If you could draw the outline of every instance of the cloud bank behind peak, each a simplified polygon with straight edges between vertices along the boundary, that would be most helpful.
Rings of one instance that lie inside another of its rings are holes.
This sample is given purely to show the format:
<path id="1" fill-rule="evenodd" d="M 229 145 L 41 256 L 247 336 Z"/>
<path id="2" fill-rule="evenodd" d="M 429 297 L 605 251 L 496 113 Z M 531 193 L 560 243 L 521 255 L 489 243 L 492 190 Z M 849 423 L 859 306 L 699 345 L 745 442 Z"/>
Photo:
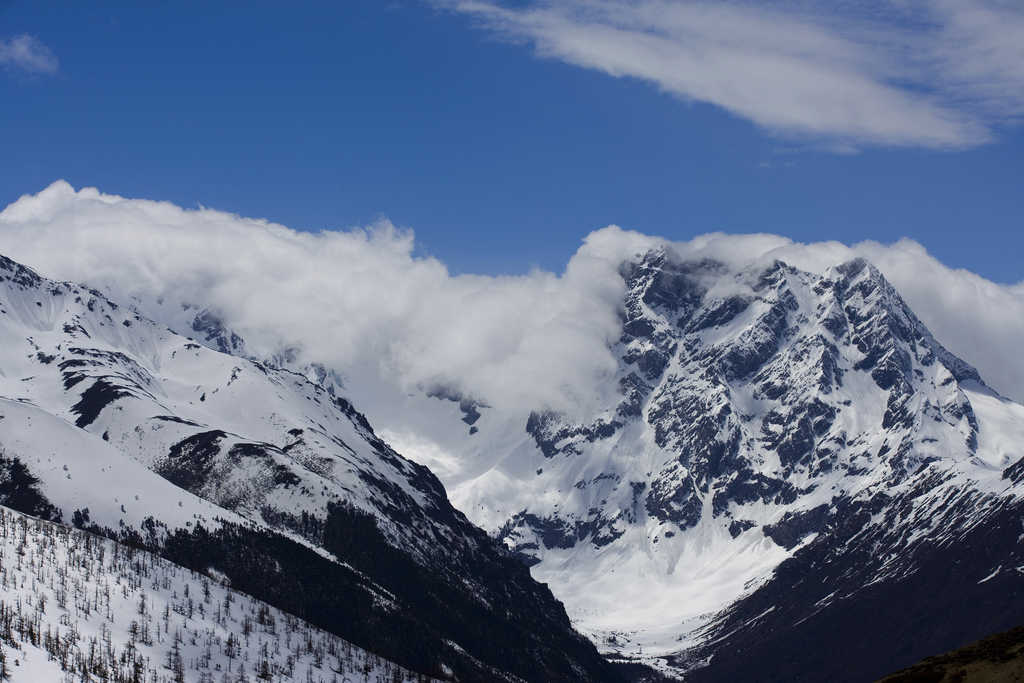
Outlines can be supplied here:
<path id="1" fill-rule="evenodd" d="M 379 383 L 401 392 L 443 384 L 484 400 L 498 411 L 527 411 L 545 405 L 564 410 L 584 409 L 614 389 L 615 362 L 608 347 L 621 335 L 619 312 L 624 292 L 620 263 L 657 246 L 669 246 L 685 258 L 716 258 L 737 267 L 778 259 L 814 273 L 859 255 L 873 262 L 890 280 L 943 345 L 978 368 L 989 385 L 1012 399 L 1024 401 L 1024 360 L 1019 353 L 1019 340 L 1024 338 L 1024 283 L 1007 287 L 941 264 L 916 243 L 905 239 L 890 246 L 868 241 L 851 247 L 835 242 L 799 244 L 775 235 L 702 235 L 688 242 L 672 242 L 611 226 L 590 233 L 560 275 L 539 270 L 520 276 L 451 275 L 440 260 L 414 256 L 415 236 L 384 221 L 366 228 L 312 234 L 211 209 L 186 210 L 169 203 L 116 197 L 90 188 L 77 191 L 61 180 L 33 197 L 26 195 L 0 213 L 0 252 L 52 278 L 85 283 L 124 303 L 139 302 L 144 311 L 181 331 L 197 310 L 182 311 L 180 303 L 203 303 L 246 339 L 249 351 L 267 359 L 288 349 L 300 363 L 320 362 L 362 379 L 361 386 Z"/>

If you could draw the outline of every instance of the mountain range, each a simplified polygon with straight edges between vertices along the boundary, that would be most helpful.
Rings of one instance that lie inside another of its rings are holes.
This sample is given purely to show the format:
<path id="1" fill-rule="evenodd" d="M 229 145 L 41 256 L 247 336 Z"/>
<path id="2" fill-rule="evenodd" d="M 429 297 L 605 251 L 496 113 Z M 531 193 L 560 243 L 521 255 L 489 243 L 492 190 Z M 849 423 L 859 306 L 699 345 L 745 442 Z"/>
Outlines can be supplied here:
<path id="1" fill-rule="evenodd" d="M 617 367 L 601 380 L 599 397 L 576 410 L 542 404 L 520 412 L 492 408 L 498 400 L 441 380 L 409 390 L 393 410 L 444 435 L 443 453 L 399 455 L 369 424 L 346 377 L 354 371 L 282 352 L 258 358 L 244 342 L 248 332 L 214 307 L 196 301 L 108 301 L 103 283 L 54 282 L 4 258 L 0 296 L 2 446 L 6 505 L 48 520 L 62 521 L 161 556 L 231 586 L 416 672 L 461 680 L 617 680 L 611 661 L 632 678 L 672 676 L 688 681 L 866 681 L 1024 621 L 1020 606 L 1024 408 L 990 390 L 976 369 L 944 349 L 876 268 L 859 258 L 810 274 L 776 260 L 737 268 L 711 258 L 692 260 L 661 246 L 621 263 L 620 335 L 610 346 Z"/>

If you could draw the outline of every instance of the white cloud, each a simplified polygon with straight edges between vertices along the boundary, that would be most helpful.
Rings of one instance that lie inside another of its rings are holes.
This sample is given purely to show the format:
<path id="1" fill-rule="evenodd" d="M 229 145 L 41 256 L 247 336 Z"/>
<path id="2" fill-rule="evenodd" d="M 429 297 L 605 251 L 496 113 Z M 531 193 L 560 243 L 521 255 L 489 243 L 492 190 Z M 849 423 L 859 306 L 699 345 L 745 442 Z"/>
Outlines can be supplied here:
<path id="1" fill-rule="evenodd" d="M 210 303 L 245 338 L 250 350 L 266 357 L 292 346 L 306 362 L 319 361 L 358 375 L 363 372 L 403 389 L 443 381 L 520 409 L 546 401 L 556 405 L 570 399 L 567 387 L 587 387 L 603 372 L 615 372 L 606 342 L 619 331 L 615 309 L 623 288 L 613 261 L 581 252 L 561 276 L 539 271 L 520 277 L 451 276 L 441 261 L 413 257 L 414 237 L 383 222 L 371 228 L 314 234 L 296 232 L 279 225 L 207 209 L 185 210 L 165 202 L 126 200 L 87 189 L 77 192 L 60 181 L 36 196 L 25 196 L 0 213 L 0 252 L 34 267 L 46 276 L 110 287 L 112 298 Z M 166 323 L 181 317 L 181 308 L 164 312 Z"/>
<path id="2" fill-rule="evenodd" d="M 112 298 L 125 301 L 134 296 L 147 302 L 151 311 L 156 300 L 210 303 L 245 338 L 252 351 L 267 357 L 288 347 L 296 348 L 301 360 L 324 362 L 361 379 L 360 388 L 380 382 L 394 398 L 415 387 L 443 380 L 488 401 L 496 411 L 519 414 L 545 404 L 560 408 L 585 407 L 613 384 L 606 381 L 616 367 L 607 345 L 619 336 L 618 310 L 625 289 L 617 268 L 622 261 L 667 241 L 611 227 L 590 234 L 561 275 L 538 271 L 520 277 L 452 276 L 437 259 L 413 257 L 414 237 L 383 222 L 367 229 L 307 234 L 283 226 L 207 209 L 186 210 L 165 202 L 124 199 L 58 182 L 35 196 L 25 196 L 0 213 L 0 252 L 54 278 L 110 288 Z M 1024 285 L 1000 286 L 966 271 L 948 269 L 911 240 L 885 245 L 869 242 L 850 247 L 834 242 L 801 245 L 779 236 L 709 234 L 672 246 L 684 256 L 719 258 L 738 267 L 776 257 L 814 273 L 859 254 L 877 264 L 944 346 L 977 367 L 991 387 L 1018 401 L 1024 400 L 1024 357 L 1018 350 L 1024 335 Z M 196 313 L 165 306 L 165 321 L 185 320 Z"/>
<path id="3" fill-rule="evenodd" d="M 58 61 L 55 55 L 41 42 L 36 38 L 27 34 L 23 34 L 7 39 L 0 38 L 0 63 L 6 70 L 19 72 L 30 75 L 41 74 L 56 74 L 58 69 Z"/>
<path id="4" fill-rule="evenodd" d="M 435 5 L 469 15 L 495 36 L 532 45 L 538 55 L 621 77 L 639 78 L 682 100 L 715 104 L 776 134 L 811 140 L 843 152 L 865 145 L 910 146 L 943 149 L 970 147 L 991 140 L 993 127 L 1024 114 L 1024 7 L 1008 0 L 936 0 L 932 2 L 872 0 L 823 3 L 812 0 L 783 0 L 755 3 L 742 0 L 533 0 L 512 9 L 487 0 L 434 0 Z"/>

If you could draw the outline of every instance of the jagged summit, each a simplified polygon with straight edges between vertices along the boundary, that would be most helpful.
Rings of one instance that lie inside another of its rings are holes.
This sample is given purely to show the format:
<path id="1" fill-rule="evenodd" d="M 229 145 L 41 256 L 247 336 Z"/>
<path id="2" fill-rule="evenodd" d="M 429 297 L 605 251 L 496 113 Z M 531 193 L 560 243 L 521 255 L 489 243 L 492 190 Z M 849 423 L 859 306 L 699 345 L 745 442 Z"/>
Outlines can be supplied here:
<path id="1" fill-rule="evenodd" d="M 733 273 L 717 261 L 683 262 L 663 248 L 622 267 L 628 288 L 623 311 L 623 334 L 618 343 L 620 402 L 589 424 L 570 424 L 553 412 L 534 412 L 525 426 L 545 458 L 557 463 L 592 459 L 595 452 L 608 453 L 602 482 L 576 466 L 573 498 L 553 504 L 543 515 L 527 510 L 534 520 L 506 526 L 505 535 L 523 553 L 551 546 L 553 526 L 561 527 L 558 543 L 564 547 L 586 542 L 601 547 L 626 533 L 622 524 L 645 524 L 651 537 L 682 533 L 703 521 L 727 528 L 733 538 L 750 529 L 773 534 L 765 525 L 792 508 L 814 507 L 855 494 L 868 480 L 895 485 L 930 461 L 971 456 L 977 451 L 977 420 L 959 381 L 981 379 L 972 367 L 949 354 L 927 331 L 877 269 L 860 259 L 840 264 L 820 275 L 801 272 L 781 262 Z M 646 472 L 633 472 L 637 439 L 649 442 Z M 616 506 L 601 505 L 610 496 L 619 500 Z M 828 496 L 814 493 L 828 484 Z"/>
<path id="2" fill-rule="evenodd" d="M 565 599 L 574 618 L 607 652 L 638 656 L 641 646 L 647 661 L 697 666 L 702 660 L 679 652 L 715 653 L 695 646 L 738 626 L 732 620 L 717 628 L 714 614 L 759 588 L 770 593 L 779 569 L 823 538 L 844 548 L 853 529 L 842 525 L 858 510 L 905 510 L 936 505 L 935 496 L 996 495 L 1007 488 L 1002 471 L 1021 457 L 1020 444 L 1004 432 L 1024 436 L 1021 408 L 989 391 L 975 369 L 943 348 L 878 270 L 861 258 L 838 264 L 817 275 L 777 261 L 736 270 L 716 260 L 688 261 L 662 247 L 623 264 L 621 274 L 627 287 L 622 307 L 622 335 L 612 349 L 618 360 L 614 398 L 583 420 L 541 408 L 520 419 L 526 442 L 509 441 L 504 461 L 455 492 L 461 507 L 491 522 L 490 528 Z M 919 540 L 929 538 L 930 524 L 895 517 L 892 543 L 903 534 Z M 509 428 L 484 418 L 477 423 L 482 434 Z M 761 610 L 777 609 L 762 600 Z"/>

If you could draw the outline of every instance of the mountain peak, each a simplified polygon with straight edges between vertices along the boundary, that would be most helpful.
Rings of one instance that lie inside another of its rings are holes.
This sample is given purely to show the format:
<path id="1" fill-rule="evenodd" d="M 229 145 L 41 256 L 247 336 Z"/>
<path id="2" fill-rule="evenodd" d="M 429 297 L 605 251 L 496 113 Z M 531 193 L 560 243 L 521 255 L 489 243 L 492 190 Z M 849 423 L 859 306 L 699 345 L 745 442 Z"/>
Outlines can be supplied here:
<path id="1" fill-rule="evenodd" d="M 613 349 L 619 360 L 617 401 L 582 421 L 540 409 L 529 416 L 525 429 L 546 462 L 533 482 L 522 481 L 533 503 L 512 513 L 497 533 L 543 577 L 571 596 L 575 571 L 590 576 L 590 566 L 621 566 L 600 558 L 647 556 L 643 573 L 684 593 L 687 582 L 677 578 L 681 564 L 702 566 L 701 553 L 721 556 L 717 571 L 727 578 L 714 590 L 739 595 L 769 574 L 772 567 L 841 518 L 851 501 L 919 479 L 933 463 L 945 470 L 977 454 L 979 422 L 960 381 L 981 379 L 972 367 L 949 353 L 936 341 L 878 269 L 862 258 L 840 263 L 821 274 L 807 273 L 778 260 L 737 269 L 712 259 L 687 260 L 663 247 L 623 264 L 621 272 L 627 286 L 622 308 L 622 335 Z M 644 589 L 649 579 L 603 586 L 618 597 L 602 608 L 568 600 L 582 614 L 605 613 L 599 621 L 637 624 L 623 610 L 643 610 Z M 752 561 L 734 549 L 767 542 L 762 560 Z M 678 619 L 699 609 L 683 607 L 671 616 Z"/>

